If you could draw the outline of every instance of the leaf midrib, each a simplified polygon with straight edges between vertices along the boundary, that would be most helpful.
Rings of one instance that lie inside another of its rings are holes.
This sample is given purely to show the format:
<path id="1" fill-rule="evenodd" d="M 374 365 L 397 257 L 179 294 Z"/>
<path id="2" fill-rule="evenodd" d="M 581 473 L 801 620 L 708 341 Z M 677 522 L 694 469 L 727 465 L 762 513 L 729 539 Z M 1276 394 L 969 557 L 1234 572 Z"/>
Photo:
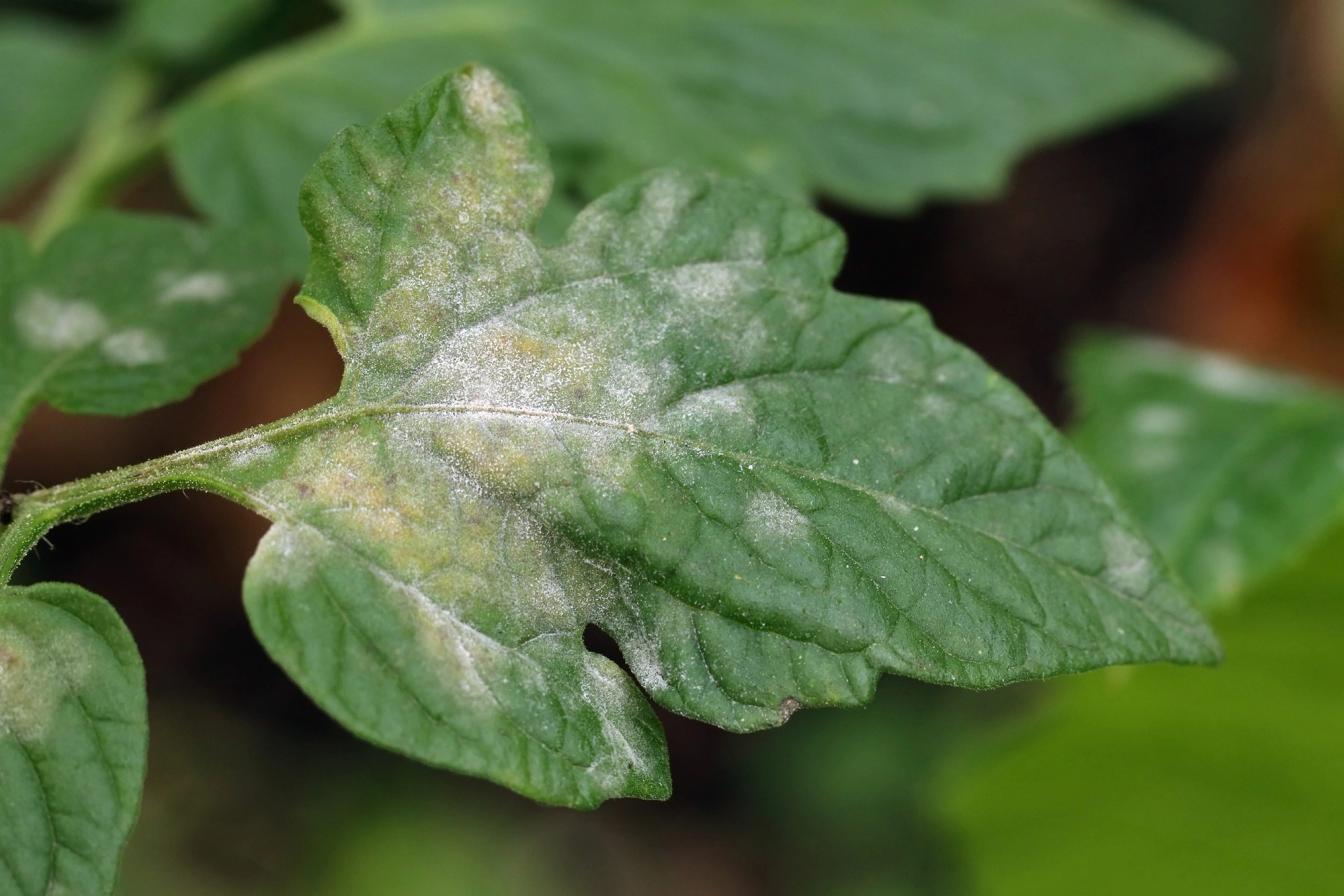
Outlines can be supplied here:
<path id="1" fill-rule="evenodd" d="M 416 404 L 370 404 L 353 408 L 332 410 L 330 404 L 320 405 L 308 412 L 234 438 L 222 440 L 173 457 L 176 461 L 197 462 L 207 467 L 214 456 L 232 457 L 243 448 L 271 442 L 278 436 L 332 428 L 361 419 L 376 417 L 455 415 L 475 415 L 533 419 L 580 426 L 600 428 L 671 444 L 694 452 L 722 456 L 743 464 L 762 464 L 794 476 L 851 490 L 875 500 L 890 502 L 907 511 L 931 517 L 943 523 L 986 538 L 1040 560 L 1080 582 L 1096 587 L 1123 601 L 1139 607 L 1146 614 L 1156 614 L 1193 635 L 1199 627 L 1158 605 L 1117 589 L 1102 578 L 1089 575 L 1058 560 L 1001 535 L 927 507 L 853 481 L 770 457 L 732 450 L 640 426 L 629 422 L 544 409 L 482 403 L 420 403 Z M 266 509 L 254 504 L 253 509 L 264 514 Z"/>

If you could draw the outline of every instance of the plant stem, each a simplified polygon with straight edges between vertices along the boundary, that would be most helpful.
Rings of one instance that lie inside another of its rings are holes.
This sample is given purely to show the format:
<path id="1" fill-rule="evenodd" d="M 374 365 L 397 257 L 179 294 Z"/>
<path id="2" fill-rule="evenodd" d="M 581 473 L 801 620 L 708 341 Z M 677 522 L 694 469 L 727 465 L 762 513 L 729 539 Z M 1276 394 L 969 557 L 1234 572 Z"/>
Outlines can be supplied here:
<path id="1" fill-rule="evenodd" d="M 86 517 L 94 513 L 168 492 L 189 489 L 219 494 L 248 507 L 254 507 L 251 498 L 221 477 L 212 474 L 213 463 L 258 444 L 267 443 L 324 423 L 303 413 L 172 454 L 53 487 L 17 496 L 13 521 L 0 530 L 0 585 L 8 583 L 24 557 L 50 530 L 61 523 Z"/>
<path id="2" fill-rule="evenodd" d="M 32 222 L 32 238 L 40 246 L 86 211 L 100 203 L 114 186 L 155 151 L 162 140 L 162 129 L 157 123 L 146 121 L 145 116 L 157 94 L 157 81 L 148 68 L 129 61 L 113 74 L 102 94 L 71 160 L 50 190 Z"/>

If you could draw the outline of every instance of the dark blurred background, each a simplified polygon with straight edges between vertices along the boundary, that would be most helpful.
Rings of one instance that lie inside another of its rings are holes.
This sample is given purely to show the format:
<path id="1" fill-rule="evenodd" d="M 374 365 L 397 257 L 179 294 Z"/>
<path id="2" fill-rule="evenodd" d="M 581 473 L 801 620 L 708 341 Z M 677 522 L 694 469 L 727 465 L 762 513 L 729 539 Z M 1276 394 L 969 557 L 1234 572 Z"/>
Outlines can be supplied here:
<path id="1" fill-rule="evenodd" d="M 312 706 L 251 638 L 240 604 L 238 583 L 265 522 L 218 498 L 169 495 L 58 529 L 27 569 L 28 577 L 77 581 L 116 604 L 139 642 L 148 669 L 153 735 L 144 813 L 127 858 L 121 892 L 129 896 L 183 894 L 716 893 L 957 893 L 966 889 L 958 837 L 929 806 L 947 745 L 994 724 L 1036 698 L 1033 688 L 969 695 L 888 678 L 871 710 L 803 713 L 781 731 L 741 738 L 665 714 L 677 792 L 668 804 L 613 803 L 589 815 L 539 808 L 497 787 L 415 765 L 357 742 Z M 1223 85 L 1156 114 L 1039 152 L 1021 163 L 1006 194 L 992 203 L 935 205 L 904 218 L 878 218 L 823 202 L 849 233 L 851 248 L 840 286 L 852 292 L 920 300 L 944 330 L 972 346 L 1062 422 L 1069 412 L 1060 379 L 1061 351 L 1073 333 L 1097 323 L 1140 328 L 1330 378 L 1344 378 L 1344 5 L 1334 0 L 1145 0 L 1144 5 L 1226 49 L 1237 65 Z M 269 333 L 235 368 L 182 403 L 126 420 L 64 416 L 43 408 L 25 429 L 12 462 L 12 479 L 50 484 L 179 449 L 305 408 L 335 391 L 341 368 L 324 332 L 286 302 Z M 157 167 L 136 180 L 121 199 L 127 207 L 184 211 L 166 170 Z M 295 2 L 267 24 L 266 40 L 279 40 L 331 17 L 319 4 Z M 98 4 L 38 1 L 20 5 L 94 20 L 103 13 Z M 39 186 L 3 211 L 18 216 Z"/>

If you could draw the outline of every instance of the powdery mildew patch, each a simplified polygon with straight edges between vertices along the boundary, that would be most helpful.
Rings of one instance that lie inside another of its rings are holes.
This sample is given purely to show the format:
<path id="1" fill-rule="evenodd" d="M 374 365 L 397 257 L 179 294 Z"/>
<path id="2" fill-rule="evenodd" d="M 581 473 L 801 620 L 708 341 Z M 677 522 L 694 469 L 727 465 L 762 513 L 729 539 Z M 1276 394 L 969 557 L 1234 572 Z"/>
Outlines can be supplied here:
<path id="1" fill-rule="evenodd" d="M 219 271 L 204 270 L 189 273 L 167 272 L 160 274 L 156 281 L 159 291 L 156 300 L 160 305 L 193 304 L 209 305 L 217 303 L 229 297 L 232 290 L 232 285 L 227 275 Z"/>
<path id="2" fill-rule="evenodd" d="M 45 740 L 63 701 L 82 686 L 92 666 L 85 645 L 77 635 L 63 631 L 49 639 L 35 640 L 16 631 L 0 630 L 0 738 L 7 734 L 24 743 L 39 743 Z"/>
<path id="3" fill-rule="evenodd" d="M 167 348 L 162 338 L 152 331 L 142 328 L 130 328 L 113 333 L 102 340 L 100 347 L 104 355 L 113 362 L 128 367 L 135 367 L 164 362 L 168 357 Z"/>
<path id="4" fill-rule="evenodd" d="M 72 351 L 84 348 L 101 337 L 107 330 L 107 322 L 103 314 L 91 303 L 81 300 L 59 298 L 45 292 L 34 292 L 15 310 L 15 320 L 20 336 L 32 346 L 46 351 Z"/>

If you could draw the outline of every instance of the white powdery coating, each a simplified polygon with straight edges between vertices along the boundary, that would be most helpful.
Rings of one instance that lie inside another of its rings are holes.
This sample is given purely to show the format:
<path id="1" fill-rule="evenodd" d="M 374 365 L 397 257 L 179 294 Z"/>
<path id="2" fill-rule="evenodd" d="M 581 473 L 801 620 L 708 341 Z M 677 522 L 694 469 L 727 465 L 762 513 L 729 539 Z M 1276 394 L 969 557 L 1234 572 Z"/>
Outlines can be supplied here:
<path id="1" fill-rule="evenodd" d="M 153 332 L 140 328 L 131 328 L 114 333 L 103 340 L 100 347 L 106 357 L 116 363 L 129 367 L 143 366 L 162 362 L 167 359 L 168 353 L 163 340 Z"/>
<path id="2" fill-rule="evenodd" d="M 919 397 L 919 405 L 926 415 L 937 421 L 951 420 L 957 409 L 956 404 L 945 395 L 934 391 L 928 391 Z"/>
<path id="3" fill-rule="evenodd" d="M 167 272 L 160 275 L 157 280 L 160 291 L 157 297 L 158 304 L 169 305 L 185 303 L 204 304 L 214 304 L 228 297 L 231 291 L 230 281 L 224 273 L 216 271 L 199 271 L 186 274 Z"/>
<path id="4" fill-rule="evenodd" d="M 491 321 L 464 332 L 446 343 L 405 390 L 410 396 L 433 395 L 437 400 L 553 411 L 568 411 L 570 394 L 589 387 L 599 380 L 599 372 L 608 366 L 607 361 L 592 345 L 560 342 L 543 335 L 532 334 L 507 321 Z"/>
<path id="5" fill-rule="evenodd" d="M 1122 592 L 1133 595 L 1143 594 L 1150 587 L 1153 571 L 1148 549 L 1137 537 L 1114 525 L 1107 525 L 1100 531 L 1106 567 L 1102 578 Z"/>
<path id="6" fill-rule="evenodd" d="M 267 460 L 276 454 L 276 448 L 271 443 L 263 442 L 238 452 L 230 461 L 230 466 L 237 468 L 245 467 L 258 462 Z"/>
<path id="7" fill-rule="evenodd" d="M 750 226 L 744 226 L 734 231 L 729 241 L 726 253 L 729 257 L 748 260 L 764 261 L 767 255 L 768 241 L 766 233 L 758 227 Z"/>
<path id="8" fill-rule="evenodd" d="M 494 702 L 488 682 L 490 678 L 506 678 L 511 659 L 508 649 L 460 619 L 449 608 L 418 588 L 379 572 L 378 576 L 392 591 L 410 598 L 410 607 L 416 618 L 415 628 L 417 641 L 422 654 L 439 674 L 439 679 L 447 691 L 458 693 L 484 708 Z"/>
<path id="9" fill-rule="evenodd" d="M 650 639 L 641 635 L 625 639 L 621 644 L 621 653 L 635 678 L 646 690 L 655 695 L 665 693 L 669 686 L 658 652 L 657 644 Z"/>
<path id="10" fill-rule="evenodd" d="M 628 684 L 624 674 L 604 659 L 589 654 L 585 659 L 584 676 L 580 683 L 583 698 L 595 711 L 601 726 L 603 739 L 614 751 L 596 759 L 591 773 L 609 790 L 630 778 L 634 770 L 649 771 L 649 759 L 634 746 L 617 724 L 616 720 L 633 722 L 643 708 L 641 699 Z"/>
<path id="11" fill-rule="evenodd" d="M 466 114 L 481 125 L 496 125 L 506 123 L 516 116 L 517 109 L 509 100 L 507 91 L 502 84 L 489 70 L 482 68 L 474 68 L 458 81 L 458 88 L 463 98 Z"/>
<path id="12" fill-rule="evenodd" d="M 738 382 L 696 392 L 679 401 L 669 412 L 670 417 L 688 424 L 699 425 L 711 423 L 726 423 L 732 420 L 754 423 L 753 401 L 746 387 Z"/>
<path id="13" fill-rule="evenodd" d="M 1276 378 L 1264 375 L 1250 368 L 1229 360 L 1213 356 L 1205 356 L 1196 361 L 1192 368 L 1192 375 L 1199 384 L 1211 391 L 1231 396 L 1249 398 L 1272 397 L 1283 393 L 1284 383 Z"/>
<path id="14" fill-rule="evenodd" d="M 642 220 L 637 232 L 642 241 L 654 246 L 671 231 L 678 221 L 694 194 L 693 186 L 677 173 L 669 172 L 656 177 L 644 188 L 640 210 Z"/>
<path id="15" fill-rule="evenodd" d="M 102 312 L 86 301 L 61 299 L 43 292 L 35 292 L 15 311 L 15 322 L 22 338 L 34 347 L 54 351 L 74 351 L 85 347 L 95 341 L 106 331 L 107 324 Z"/>
<path id="16" fill-rule="evenodd" d="M 741 262 L 705 262 L 693 264 L 682 265 L 653 273 L 650 281 L 654 288 L 672 292 L 692 305 L 721 304 L 750 291 L 755 285 L 755 267 Z"/>
<path id="17" fill-rule="evenodd" d="M 91 665 L 85 645 L 78 636 L 62 632 L 47 643 L 38 643 L 15 632 L 0 632 L 0 735 L 7 733 L 21 742 L 36 743 L 44 741 L 60 706 L 67 694 L 80 688 L 90 673 Z"/>
<path id="18" fill-rule="evenodd" d="M 296 591 L 306 588 L 312 581 L 316 573 L 316 558 L 321 548 L 321 541 L 311 535 L 305 535 L 303 530 L 296 525 L 276 524 L 267 533 L 258 549 L 255 562 L 264 563 L 268 576 L 288 589 Z"/>
<path id="19" fill-rule="evenodd" d="M 764 322 L 754 316 L 747 325 L 738 334 L 732 345 L 732 357 L 739 370 L 751 370 L 765 355 L 770 345 L 771 339 L 770 331 Z"/>
<path id="20" fill-rule="evenodd" d="M 1153 403 L 1143 405 L 1135 409 L 1130 418 L 1130 426 L 1136 433 L 1153 436 L 1162 435 L 1175 435 L 1187 430 L 1189 423 L 1189 413 L 1177 405 Z"/>
<path id="21" fill-rule="evenodd" d="M 805 536 L 811 525 L 805 516 L 779 496 L 770 492 L 760 491 L 752 496 L 745 510 L 744 523 L 748 533 L 758 538 L 767 538 L 779 540 L 792 540 Z"/>
<path id="22" fill-rule="evenodd" d="M 614 358 L 610 365 L 610 371 L 601 391 L 604 402 L 614 413 L 642 415 L 646 410 L 657 405 L 662 396 L 677 380 L 679 373 L 675 363 L 665 358 L 654 365 L 622 358 Z"/>

